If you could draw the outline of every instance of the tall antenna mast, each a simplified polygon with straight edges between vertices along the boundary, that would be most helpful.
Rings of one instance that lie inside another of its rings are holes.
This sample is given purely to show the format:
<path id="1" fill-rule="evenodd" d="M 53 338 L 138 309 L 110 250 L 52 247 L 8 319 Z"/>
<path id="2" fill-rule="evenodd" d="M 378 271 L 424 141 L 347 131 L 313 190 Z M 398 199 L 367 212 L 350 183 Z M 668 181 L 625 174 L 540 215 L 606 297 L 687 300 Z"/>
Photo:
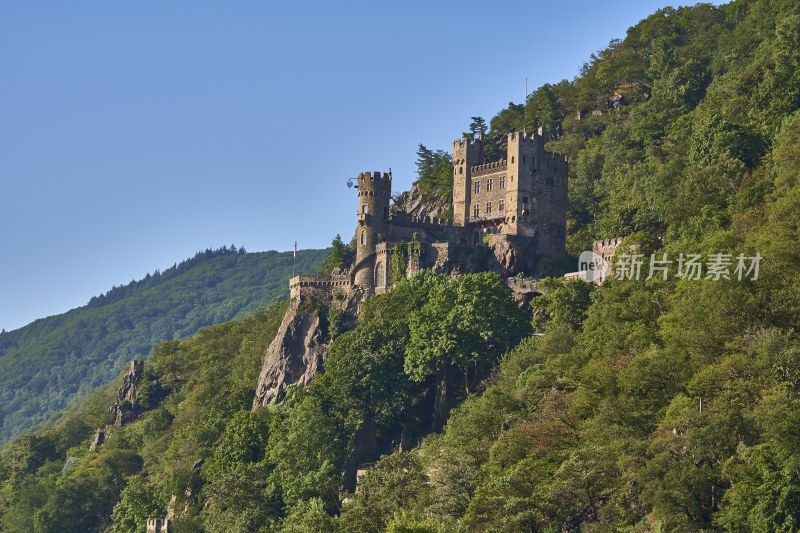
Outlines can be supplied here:
<path id="1" fill-rule="evenodd" d="M 525 93 L 523 101 L 524 110 L 523 131 L 524 135 L 526 135 L 527 115 L 527 78 L 525 78 Z"/>

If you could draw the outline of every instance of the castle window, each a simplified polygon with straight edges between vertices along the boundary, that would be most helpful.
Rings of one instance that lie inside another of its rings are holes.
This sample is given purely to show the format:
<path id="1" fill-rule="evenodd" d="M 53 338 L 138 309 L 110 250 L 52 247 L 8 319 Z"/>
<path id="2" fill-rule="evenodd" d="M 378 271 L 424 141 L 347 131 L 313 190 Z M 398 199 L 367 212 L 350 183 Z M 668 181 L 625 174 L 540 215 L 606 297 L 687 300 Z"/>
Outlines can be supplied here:
<path id="1" fill-rule="evenodd" d="M 463 174 L 463 167 L 460 167 L 459 170 L 459 174 Z"/>
<path id="2" fill-rule="evenodd" d="M 505 209 L 505 201 L 504 199 L 500 199 L 499 202 L 498 208 L 500 213 L 504 213 Z"/>
<path id="3" fill-rule="evenodd" d="M 512 156 L 511 158 L 511 162 L 513 165 L 514 161 L 514 156 Z"/>
<path id="4" fill-rule="evenodd" d="M 487 202 L 486 207 L 486 214 L 488 215 L 492 213 L 492 202 Z"/>
<path id="5" fill-rule="evenodd" d="M 522 162 L 525 163 L 526 161 L 526 156 L 523 155 Z"/>
<path id="6" fill-rule="evenodd" d="M 366 232 L 362 232 L 361 239 L 361 243 L 362 245 L 366 244 Z"/>
<path id="7" fill-rule="evenodd" d="M 474 187 L 474 189 L 475 193 L 479 193 L 481 192 L 481 188 L 480 181 L 476 181 Z"/>
<path id="8" fill-rule="evenodd" d="M 366 205 L 362 205 L 362 213 L 365 214 L 367 213 L 367 205 L 365 204 Z"/>
<path id="9" fill-rule="evenodd" d="M 477 219 L 480 215 L 480 208 L 478 204 L 475 204 L 473 208 L 473 217 Z"/>
<path id="10" fill-rule="evenodd" d="M 491 179 L 487 179 L 486 190 L 487 192 L 493 190 L 493 179 L 489 178 Z"/>
<path id="11" fill-rule="evenodd" d="M 501 176 L 499 179 L 499 185 L 500 189 L 505 189 L 506 185 L 506 183 L 505 176 Z"/>

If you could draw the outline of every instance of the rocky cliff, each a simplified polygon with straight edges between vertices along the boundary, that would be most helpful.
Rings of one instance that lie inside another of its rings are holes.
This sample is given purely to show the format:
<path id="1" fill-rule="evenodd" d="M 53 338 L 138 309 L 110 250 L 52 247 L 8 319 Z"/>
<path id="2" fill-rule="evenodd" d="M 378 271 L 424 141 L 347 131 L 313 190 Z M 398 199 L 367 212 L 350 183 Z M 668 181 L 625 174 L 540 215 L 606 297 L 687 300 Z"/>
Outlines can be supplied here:
<path id="1" fill-rule="evenodd" d="M 118 392 L 119 397 L 117 401 L 109 407 L 114 416 L 114 427 L 120 427 L 136 419 L 140 412 L 140 407 L 137 403 L 137 385 L 143 371 L 144 365 L 142 360 L 133 360 L 128 371 L 124 374 L 123 383 Z"/>
<path id="2" fill-rule="evenodd" d="M 353 323 L 358 314 L 365 294 L 356 288 L 348 294 L 335 298 L 323 292 L 310 291 L 302 293 L 291 301 L 276 335 L 262 359 L 262 368 L 257 385 L 253 408 L 282 402 L 286 395 L 287 387 L 292 384 L 306 386 L 317 373 L 322 371 L 324 362 L 327 358 L 327 345 L 330 339 L 329 330 L 330 309 L 335 308 L 342 312 L 337 314 L 341 320 Z"/>
<path id="3" fill-rule="evenodd" d="M 438 196 L 428 199 L 424 199 L 418 182 L 414 182 L 410 190 L 401 193 L 394 197 L 394 201 L 390 208 L 393 213 L 401 212 L 416 217 L 437 217 L 442 213 L 450 208 L 450 204 L 446 201 Z"/>

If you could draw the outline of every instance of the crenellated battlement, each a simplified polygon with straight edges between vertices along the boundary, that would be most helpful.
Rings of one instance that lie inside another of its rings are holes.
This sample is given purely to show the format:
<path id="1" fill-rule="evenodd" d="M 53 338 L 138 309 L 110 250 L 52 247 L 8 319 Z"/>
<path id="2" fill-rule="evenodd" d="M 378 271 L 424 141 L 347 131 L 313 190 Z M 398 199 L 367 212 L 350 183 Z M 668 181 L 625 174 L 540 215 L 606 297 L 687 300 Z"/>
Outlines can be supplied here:
<path id="1" fill-rule="evenodd" d="M 524 132 L 512 132 L 508 134 L 508 140 L 510 143 L 525 142 L 534 142 L 543 138 L 539 133 L 533 132 L 528 133 Z"/>
<path id="2" fill-rule="evenodd" d="M 508 166 L 508 163 L 506 159 L 498 161 L 476 165 L 471 167 L 471 175 L 478 175 L 497 172 L 507 170 Z"/>
<path id="3" fill-rule="evenodd" d="M 611 238 L 613 239 L 600 240 L 594 241 L 593 246 L 594 250 L 615 250 L 622 242 L 623 238 Z"/>
<path id="4" fill-rule="evenodd" d="M 147 533 L 172 533 L 173 529 L 171 523 L 173 522 L 169 519 L 147 519 L 146 524 L 146 529 Z"/>
<path id="5" fill-rule="evenodd" d="M 386 185 L 390 185 L 392 177 L 390 173 L 375 171 L 373 172 L 367 171 L 359 174 L 358 177 L 359 186 L 363 183 L 378 183 Z"/>
<path id="6" fill-rule="evenodd" d="M 332 291 L 337 289 L 340 291 L 347 291 L 352 287 L 351 277 L 349 271 L 344 270 L 340 270 L 337 274 L 326 276 L 300 275 L 290 279 L 290 298 L 296 298 L 305 290 L 319 290 Z"/>
<path id="7" fill-rule="evenodd" d="M 481 144 L 483 140 L 483 134 L 478 134 L 476 138 L 462 138 L 454 140 L 453 143 L 454 148 L 459 147 L 463 147 L 466 145 L 472 145 Z"/>

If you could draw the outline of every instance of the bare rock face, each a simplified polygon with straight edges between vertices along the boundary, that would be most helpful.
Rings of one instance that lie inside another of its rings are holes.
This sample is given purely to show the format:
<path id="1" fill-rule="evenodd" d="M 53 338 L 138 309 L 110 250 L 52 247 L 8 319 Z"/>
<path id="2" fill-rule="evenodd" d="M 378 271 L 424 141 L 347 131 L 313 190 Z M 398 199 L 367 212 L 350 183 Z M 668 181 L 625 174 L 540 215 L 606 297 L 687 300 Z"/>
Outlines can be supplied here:
<path id="1" fill-rule="evenodd" d="M 124 376 L 123 383 L 119 390 L 119 398 L 115 403 L 111 405 L 110 410 L 115 416 L 114 427 L 120 427 L 136 419 L 140 410 L 136 402 L 137 397 L 136 386 L 142 374 L 144 366 L 143 361 L 133 360 L 129 369 Z"/>
<path id="2" fill-rule="evenodd" d="M 98 429 L 94 436 L 89 449 L 90 451 L 94 451 L 98 447 L 102 445 L 110 436 L 111 434 L 110 430 Z"/>
<path id="3" fill-rule="evenodd" d="M 328 308 L 335 307 L 340 309 L 347 328 L 355 327 L 355 320 L 367 295 L 362 289 L 354 288 L 346 295 L 332 297 L 322 292 L 304 292 L 291 301 L 276 335 L 262 359 L 262 367 L 253 404 L 253 410 L 273 404 L 279 404 L 285 399 L 287 387 L 292 384 L 307 386 L 316 374 L 322 372 L 324 363 L 328 356 L 327 344 L 330 339 L 328 333 Z"/>
<path id="4" fill-rule="evenodd" d="M 405 213 L 411 216 L 422 217 L 437 217 L 444 211 L 449 208 L 448 204 L 440 198 L 435 198 L 425 202 L 418 182 L 414 182 L 410 190 L 399 194 L 394 198 L 394 202 L 391 208 L 392 212 L 400 212 Z"/>
<path id="5" fill-rule="evenodd" d="M 262 368 L 256 390 L 253 408 L 282 402 L 286 393 L 286 387 L 290 384 L 307 385 L 316 373 L 320 371 L 327 356 L 324 333 L 319 310 L 314 307 L 314 298 L 302 293 L 300 297 L 291 301 L 277 333 L 262 360 Z"/>
<path id="6" fill-rule="evenodd" d="M 490 240 L 489 244 L 497 261 L 497 265 L 496 269 L 501 276 L 510 274 L 521 270 L 521 259 L 518 252 L 512 247 L 507 239 L 502 236 L 494 236 Z"/>
<path id="7" fill-rule="evenodd" d="M 521 308 L 534 314 L 537 312 L 531 308 L 531 303 L 534 297 L 542 295 L 542 291 L 538 288 L 536 279 L 530 278 L 524 278 L 520 276 L 518 277 L 508 277 L 507 283 L 512 292 L 512 296 L 515 301 Z"/>

